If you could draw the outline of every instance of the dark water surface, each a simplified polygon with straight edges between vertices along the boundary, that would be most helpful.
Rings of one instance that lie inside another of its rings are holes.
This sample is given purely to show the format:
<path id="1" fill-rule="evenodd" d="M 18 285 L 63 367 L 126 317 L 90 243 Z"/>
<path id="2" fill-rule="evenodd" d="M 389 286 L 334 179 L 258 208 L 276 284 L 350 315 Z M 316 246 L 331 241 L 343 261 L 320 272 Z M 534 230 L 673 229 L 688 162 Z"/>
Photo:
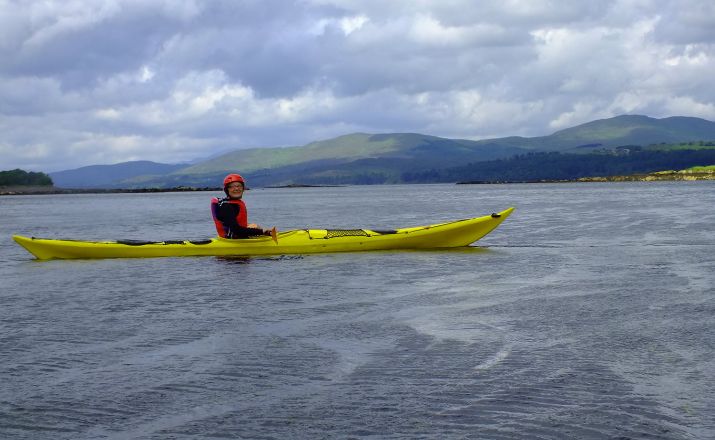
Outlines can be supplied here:
<path id="1" fill-rule="evenodd" d="M 516 206 L 515 214 L 475 247 L 448 251 L 354 253 L 243 259 L 209 257 L 80 261 L 37 261 L 10 240 L 12 234 L 85 239 L 192 239 L 212 236 L 208 193 L 73 195 L 0 197 L 0 439 L 320 439 L 324 438 L 475 439 L 714 439 L 715 435 L 715 184 L 707 182 L 489 185 L 430 185 L 253 190 L 247 195 L 252 221 L 286 230 L 308 226 L 394 228 L 476 216 Z"/>

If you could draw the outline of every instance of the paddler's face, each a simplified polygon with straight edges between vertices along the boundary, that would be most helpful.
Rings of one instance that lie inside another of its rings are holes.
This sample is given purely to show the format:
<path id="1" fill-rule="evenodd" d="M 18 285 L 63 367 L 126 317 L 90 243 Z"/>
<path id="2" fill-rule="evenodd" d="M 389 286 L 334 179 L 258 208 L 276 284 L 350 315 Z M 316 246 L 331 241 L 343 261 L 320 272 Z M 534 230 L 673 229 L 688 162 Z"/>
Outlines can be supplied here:
<path id="1" fill-rule="evenodd" d="M 238 182 L 233 182 L 227 186 L 228 195 L 229 197 L 235 199 L 241 199 L 244 191 L 244 186 L 242 183 Z"/>

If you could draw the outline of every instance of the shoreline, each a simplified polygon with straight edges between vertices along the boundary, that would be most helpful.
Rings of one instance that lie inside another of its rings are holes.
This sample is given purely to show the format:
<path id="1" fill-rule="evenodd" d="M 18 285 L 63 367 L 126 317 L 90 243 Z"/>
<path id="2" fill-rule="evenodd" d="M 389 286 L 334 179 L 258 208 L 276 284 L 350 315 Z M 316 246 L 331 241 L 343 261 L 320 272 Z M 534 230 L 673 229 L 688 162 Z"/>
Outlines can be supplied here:
<path id="1" fill-rule="evenodd" d="M 114 188 L 110 189 L 104 188 L 62 188 L 51 186 L 21 186 L 12 186 L 0 187 L 0 196 L 13 195 L 45 195 L 68 194 L 99 194 L 122 193 L 155 193 L 178 192 L 208 192 L 210 191 L 223 192 L 223 189 L 219 187 L 194 187 L 182 186 L 167 188 Z M 338 187 L 338 185 L 318 185 L 290 184 L 289 185 L 271 186 L 262 187 L 271 189 L 282 188 L 308 188 L 331 187 Z M 248 191 L 253 188 L 247 188 Z"/>
<path id="2" fill-rule="evenodd" d="M 301 184 L 287 184 L 285 185 L 265 186 L 264 188 L 276 189 L 297 188 L 312 188 L 333 187 L 341 187 L 345 185 L 323 185 Z"/>
<path id="3" fill-rule="evenodd" d="M 81 188 L 65 188 L 34 186 L 10 186 L 6 187 L 0 187 L 0 196 L 7 195 L 44 195 L 67 194 L 87 194 L 132 193 L 153 193 L 176 192 L 220 191 L 222 191 L 222 188 L 206 187 L 197 188 L 193 187 L 183 187 L 183 186 L 168 188 L 146 188 L 124 189 Z"/>
<path id="4" fill-rule="evenodd" d="M 553 179 L 534 180 L 512 181 L 503 180 L 485 181 L 464 181 L 455 183 L 460 185 L 465 184 L 490 184 L 529 183 L 568 183 L 591 182 L 640 182 L 663 181 L 710 181 L 715 180 L 715 172 L 706 172 L 700 173 L 676 171 L 664 171 L 655 173 L 627 175 L 584 177 L 576 179 L 567 179 L 563 180 Z"/>
<path id="5" fill-rule="evenodd" d="M 613 182 L 640 182 L 663 181 L 715 181 L 715 172 L 695 173 L 671 172 L 667 171 L 648 174 L 640 174 L 602 177 L 598 176 L 564 180 L 551 179 L 535 180 L 479 180 L 454 182 L 455 185 L 473 185 L 482 184 L 489 185 L 512 184 L 547 183 Z M 9 186 L 0 188 L 0 196 L 17 195 L 45 195 L 68 194 L 101 194 L 124 193 L 155 193 L 178 192 L 195 192 L 222 191 L 221 187 L 188 187 L 182 186 L 167 188 L 137 188 L 121 189 L 85 188 L 66 188 L 35 186 Z M 264 188 L 277 189 L 304 188 L 339 187 L 344 185 L 314 185 L 291 184 L 287 185 L 268 186 Z"/>
<path id="6" fill-rule="evenodd" d="M 651 181 L 694 181 L 715 180 L 715 173 L 711 172 L 699 173 L 689 172 L 665 171 L 655 173 L 617 176 L 580 178 L 578 181 L 587 182 L 615 182 L 638 181 L 650 182 Z"/>

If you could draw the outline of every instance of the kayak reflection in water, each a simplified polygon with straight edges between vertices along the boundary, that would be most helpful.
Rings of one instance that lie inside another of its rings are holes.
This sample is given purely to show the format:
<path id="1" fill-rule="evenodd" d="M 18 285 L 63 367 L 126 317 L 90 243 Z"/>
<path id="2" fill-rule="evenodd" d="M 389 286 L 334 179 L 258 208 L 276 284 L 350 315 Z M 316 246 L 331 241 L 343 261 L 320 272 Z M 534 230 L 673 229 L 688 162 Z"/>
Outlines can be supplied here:
<path id="1" fill-rule="evenodd" d="M 211 202 L 211 210 L 217 232 L 220 237 L 232 239 L 238 239 L 264 235 L 271 236 L 274 232 L 269 229 L 264 229 L 258 225 L 254 224 L 248 224 L 248 216 L 246 206 L 242 199 L 243 194 L 245 190 L 245 180 L 238 174 L 230 174 L 225 177 L 223 184 L 226 198 L 213 198 Z"/>

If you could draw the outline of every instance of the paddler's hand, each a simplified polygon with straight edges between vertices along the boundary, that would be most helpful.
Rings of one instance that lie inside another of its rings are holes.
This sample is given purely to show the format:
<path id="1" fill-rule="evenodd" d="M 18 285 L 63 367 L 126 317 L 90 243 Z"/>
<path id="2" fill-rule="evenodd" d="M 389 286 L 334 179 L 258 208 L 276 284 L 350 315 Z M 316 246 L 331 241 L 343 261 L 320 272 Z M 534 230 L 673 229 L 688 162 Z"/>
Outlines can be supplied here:
<path id="1" fill-rule="evenodd" d="M 277 230 L 275 226 L 272 229 L 268 230 L 264 230 L 263 233 L 268 236 L 271 236 L 273 240 L 276 244 L 278 243 L 277 234 Z"/>

